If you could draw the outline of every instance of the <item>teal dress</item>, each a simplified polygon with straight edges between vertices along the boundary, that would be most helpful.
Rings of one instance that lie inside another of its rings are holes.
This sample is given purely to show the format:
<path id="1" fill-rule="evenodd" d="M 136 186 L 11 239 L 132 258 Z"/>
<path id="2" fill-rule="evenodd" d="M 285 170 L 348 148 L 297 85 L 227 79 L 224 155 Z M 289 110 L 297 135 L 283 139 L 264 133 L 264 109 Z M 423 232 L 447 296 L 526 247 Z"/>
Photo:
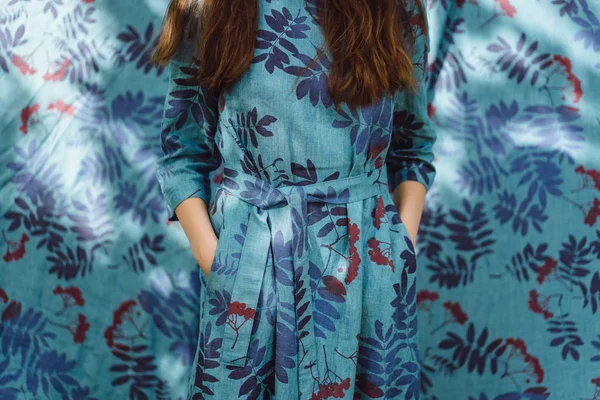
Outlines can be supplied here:
<path id="1" fill-rule="evenodd" d="M 393 202 L 392 189 L 408 179 L 430 187 L 435 177 L 432 147 L 436 138 L 428 120 L 426 94 L 428 38 L 415 23 L 418 39 L 412 55 L 420 90 L 416 93 L 400 92 L 354 111 L 344 104 L 336 110 L 327 91 L 331 55 L 317 52 L 324 42 L 322 31 L 310 15 L 311 0 L 259 0 L 260 20 L 253 64 L 229 92 L 215 93 L 195 85 L 192 76 L 199 60 L 192 57 L 193 44 L 187 40 L 170 64 L 170 85 L 165 107 L 161 144 L 164 152 L 156 171 L 173 220 L 175 207 L 188 197 L 201 197 L 209 206 L 210 220 L 219 239 L 209 277 L 202 276 L 199 335 L 194 372 L 190 378 L 189 399 L 418 399 L 420 391 L 420 366 L 416 298 L 416 252 Z M 213 187 L 209 175 L 223 164 L 218 186 Z M 426 15 L 411 19 L 427 26 Z"/>

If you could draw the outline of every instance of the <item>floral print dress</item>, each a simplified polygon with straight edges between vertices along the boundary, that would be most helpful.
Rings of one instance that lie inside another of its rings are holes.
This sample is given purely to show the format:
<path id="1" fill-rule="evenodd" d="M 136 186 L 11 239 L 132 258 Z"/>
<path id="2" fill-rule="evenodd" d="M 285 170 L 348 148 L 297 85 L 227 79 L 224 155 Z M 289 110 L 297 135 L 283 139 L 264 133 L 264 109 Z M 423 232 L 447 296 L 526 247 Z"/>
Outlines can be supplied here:
<path id="1" fill-rule="evenodd" d="M 161 143 L 164 155 L 159 161 L 157 175 L 173 221 L 175 207 L 188 197 L 200 197 L 208 204 L 211 222 L 219 240 L 209 276 L 202 279 L 200 330 L 194 372 L 190 378 L 189 399 L 418 399 L 420 390 L 420 372 L 416 299 L 416 251 L 393 203 L 392 190 L 406 179 L 422 183 L 428 190 L 435 178 L 432 147 L 437 138 L 428 121 L 426 96 L 428 37 L 424 34 L 428 17 L 418 14 L 416 4 L 408 3 L 418 38 L 412 57 L 420 90 L 416 93 L 400 92 L 354 111 L 344 105 L 335 110 L 327 89 L 331 55 L 319 50 L 324 42 L 321 30 L 310 14 L 314 0 L 259 0 L 260 22 L 252 66 L 228 93 L 212 93 L 194 83 L 192 76 L 200 61 L 192 56 L 193 44 L 187 41 L 170 64 L 170 86 L 165 106 Z M 209 174 L 222 166 L 218 187 L 212 187 Z"/>

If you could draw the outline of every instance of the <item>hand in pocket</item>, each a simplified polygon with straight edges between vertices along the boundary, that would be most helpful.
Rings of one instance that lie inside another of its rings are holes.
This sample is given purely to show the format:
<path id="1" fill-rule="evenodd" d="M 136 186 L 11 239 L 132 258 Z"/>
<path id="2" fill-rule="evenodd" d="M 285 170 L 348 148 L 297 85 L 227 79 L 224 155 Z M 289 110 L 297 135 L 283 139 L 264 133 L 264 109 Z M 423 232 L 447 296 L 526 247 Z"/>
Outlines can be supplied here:
<path id="1" fill-rule="evenodd" d="M 219 239 L 213 234 L 212 238 L 203 240 L 202 243 L 193 246 L 193 250 L 194 256 L 198 265 L 202 270 L 205 274 L 206 277 L 208 277 L 215 257 Z"/>

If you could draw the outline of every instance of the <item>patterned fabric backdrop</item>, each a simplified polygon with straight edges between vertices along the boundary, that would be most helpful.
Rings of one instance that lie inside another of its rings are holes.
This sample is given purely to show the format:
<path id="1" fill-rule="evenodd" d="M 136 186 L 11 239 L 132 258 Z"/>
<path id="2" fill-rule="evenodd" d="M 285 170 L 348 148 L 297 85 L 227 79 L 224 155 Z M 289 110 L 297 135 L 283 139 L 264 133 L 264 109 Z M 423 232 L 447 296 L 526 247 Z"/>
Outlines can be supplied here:
<path id="1" fill-rule="evenodd" d="M 147 61 L 167 5 L 167 0 L 0 0 L 0 231 L 0 399 L 185 399 L 198 335 L 199 272 L 179 224 L 167 222 L 167 210 L 154 174 L 167 81 L 165 70 L 153 68 Z M 430 192 L 418 240 L 419 322 L 422 352 L 422 399 L 435 400 L 600 399 L 600 56 L 600 0 L 428 0 L 431 40 L 430 115 L 439 132 L 436 146 L 438 177 Z M 219 184 L 221 169 L 211 178 Z"/>

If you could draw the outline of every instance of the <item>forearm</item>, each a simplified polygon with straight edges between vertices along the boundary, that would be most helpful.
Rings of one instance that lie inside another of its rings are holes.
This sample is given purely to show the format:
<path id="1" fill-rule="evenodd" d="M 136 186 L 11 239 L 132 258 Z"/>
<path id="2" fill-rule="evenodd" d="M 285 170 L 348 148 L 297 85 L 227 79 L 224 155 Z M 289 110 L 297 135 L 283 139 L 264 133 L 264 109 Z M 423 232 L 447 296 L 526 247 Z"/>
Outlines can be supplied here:
<path id="1" fill-rule="evenodd" d="M 190 243 L 196 260 L 199 261 L 210 257 L 210 254 L 203 254 L 204 249 L 209 249 L 212 247 L 204 245 L 213 241 L 218 241 L 211 223 L 207 205 L 201 198 L 196 197 L 192 197 L 183 201 L 175 210 L 175 212 Z"/>
<path id="2" fill-rule="evenodd" d="M 426 194 L 426 189 L 424 185 L 416 181 L 407 180 L 396 186 L 393 195 L 394 202 L 399 213 L 400 217 L 411 237 L 413 244 L 416 244 L 416 238 L 424 206 Z"/>

